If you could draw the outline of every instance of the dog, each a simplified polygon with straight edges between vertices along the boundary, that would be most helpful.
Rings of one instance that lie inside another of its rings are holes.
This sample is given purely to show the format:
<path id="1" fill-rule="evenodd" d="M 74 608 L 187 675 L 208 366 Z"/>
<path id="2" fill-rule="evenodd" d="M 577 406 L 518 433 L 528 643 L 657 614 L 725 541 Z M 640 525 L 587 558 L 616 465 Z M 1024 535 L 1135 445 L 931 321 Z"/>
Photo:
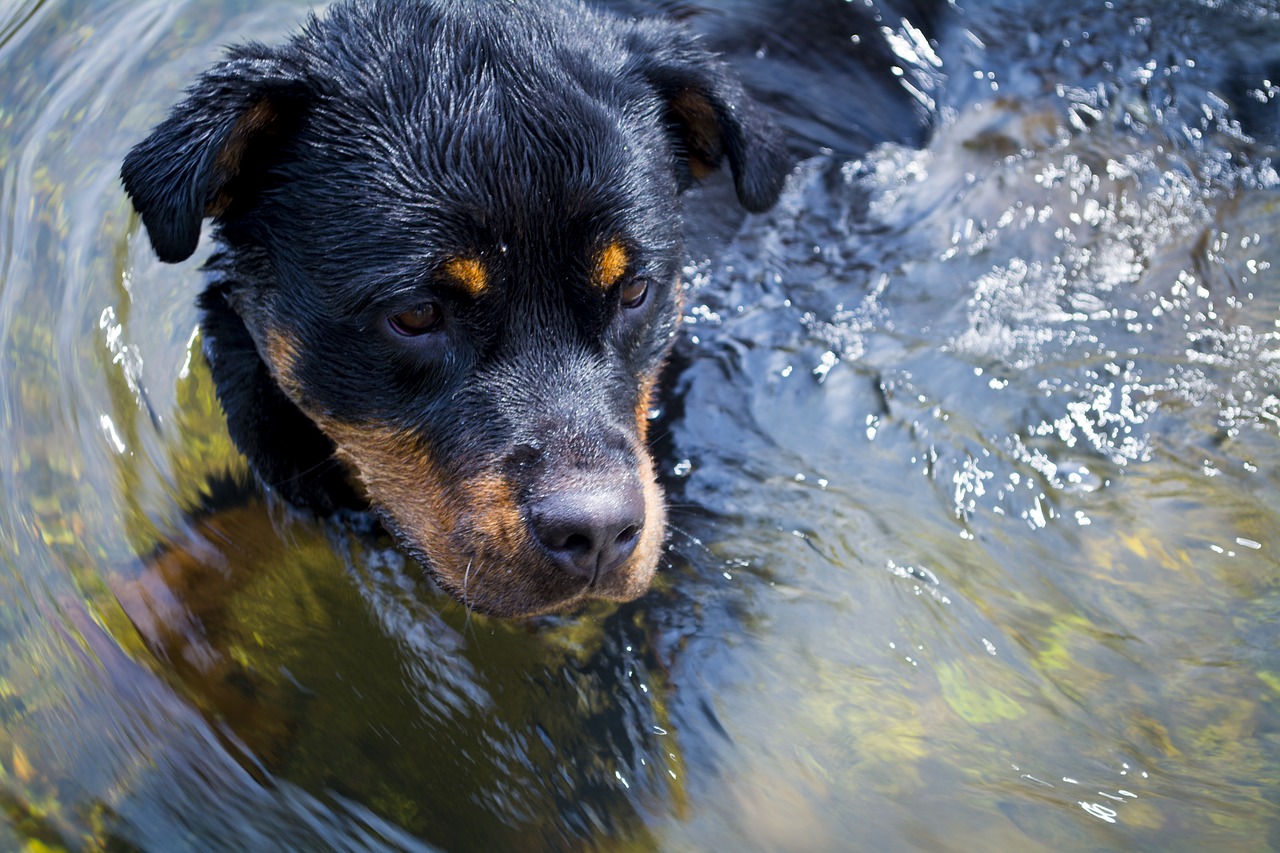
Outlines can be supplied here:
<path id="1" fill-rule="evenodd" d="M 630 601 L 647 591 L 666 537 L 663 495 L 646 442 L 651 398 L 681 320 L 681 192 L 727 162 L 741 205 L 754 212 L 774 204 L 791 165 L 781 131 L 727 67 L 676 21 L 626 17 L 570 2 L 454 0 L 355 2 L 334 5 L 282 46 L 241 45 L 197 79 L 184 98 L 123 163 L 121 178 L 160 260 L 177 264 L 193 254 L 206 218 L 220 247 L 208 263 L 209 281 L 199 300 L 204 349 L 232 437 L 262 484 L 297 505 L 323 513 L 344 508 L 372 509 L 403 550 L 418 559 L 452 595 L 477 612 L 515 618 L 562 610 L 587 599 Z"/>

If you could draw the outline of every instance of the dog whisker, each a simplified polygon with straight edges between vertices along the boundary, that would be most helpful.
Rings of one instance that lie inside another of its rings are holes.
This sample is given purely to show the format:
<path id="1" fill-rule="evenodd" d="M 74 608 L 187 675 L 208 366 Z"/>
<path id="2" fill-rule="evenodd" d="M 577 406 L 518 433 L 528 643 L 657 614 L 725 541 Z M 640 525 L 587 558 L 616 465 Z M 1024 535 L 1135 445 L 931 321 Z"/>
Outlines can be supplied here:
<path id="1" fill-rule="evenodd" d="M 464 636 L 469 635 L 473 641 L 478 642 L 479 638 L 475 630 L 472 617 L 473 617 L 474 610 L 467 594 L 467 588 L 471 571 L 473 564 L 473 558 L 468 559 L 466 570 L 464 572 L 461 596 L 465 611 L 464 630 Z"/>
<path id="2" fill-rule="evenodd" d="M 287 477 L 268 482 L 267 485 L 277 489 L 290 484 L 298 482 L 311 475 L 323 473 L 341 467 L 342 462 L 334 457 L 329 457 L 328 459 L 296 472 Z"/>

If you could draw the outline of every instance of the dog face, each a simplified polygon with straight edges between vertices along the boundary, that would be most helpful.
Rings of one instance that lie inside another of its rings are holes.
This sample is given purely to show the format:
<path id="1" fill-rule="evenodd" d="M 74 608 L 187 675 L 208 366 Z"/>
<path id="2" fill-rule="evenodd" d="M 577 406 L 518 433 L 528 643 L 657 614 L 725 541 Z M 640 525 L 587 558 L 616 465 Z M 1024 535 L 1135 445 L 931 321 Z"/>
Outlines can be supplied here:
<path id="1" fill-rule="evenodd" d="M 294 501 L 320 509 L 349 504 L 372 506 L 405 549 L 421 559 L 445 588 L 477 610 L 511 617 L 561 609 L 585 598 L 629 600 L 645 591 L 657 565 L 665 529 L 662 497 L 645 443 L 651 394 L 678 325 L 682 252 L 678 193 L 727 159 L 744 206 L 759 211 L 774 202 L 788 167 L 777 132 L 726 69 L 677 26 L 663 21 L 628 21 L 568 4 L 388 3 L 339 4 L 283 47 L 243 46 L 200 78 L 165 122 L 128 155 L 121 176 L 161 259 L 176 263 L 194 252 L 203 218 L 213 218 L 222 251 L 209 262 L 214 277 L 201 299 L 206 351 L 233 436 L 263 481 Z"/>

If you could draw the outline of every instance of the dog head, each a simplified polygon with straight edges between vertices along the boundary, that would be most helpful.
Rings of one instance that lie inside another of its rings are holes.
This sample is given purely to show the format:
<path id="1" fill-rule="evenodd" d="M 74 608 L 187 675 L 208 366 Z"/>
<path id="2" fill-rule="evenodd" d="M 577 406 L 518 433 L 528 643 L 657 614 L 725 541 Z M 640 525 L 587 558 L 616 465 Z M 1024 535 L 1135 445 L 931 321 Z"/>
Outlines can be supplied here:
<path id="1" fill-rule="evenodd" d="M 206 350 L 233 436 L 263 480 L 293 500 L 321 508 L 348 501 L 347 483 L 454 595 L 482 612 L 521 616 L 563 608 L 586 597 L 628 601 L 645 591 L 657 565 L 665 529 L 662 495 L 645 445 L 650 396 L 680 320 L 680 191 L 727 160 L 743 205 L 759 211 L 775 201 L 789 165 L 778 133 L 727 69 L 678 26 L 659 20 L 625 20 L 572 5 L 494 3 L 341 3 L 282 47 L 242 46 L 198 79 L 183 102 L 125 159 L 122 178 L 161 260 L 178 263 L 194 252 L 204 218 L 213 219 L 222 252 L 209 263 L 215 274 L 203 298 Z"/>

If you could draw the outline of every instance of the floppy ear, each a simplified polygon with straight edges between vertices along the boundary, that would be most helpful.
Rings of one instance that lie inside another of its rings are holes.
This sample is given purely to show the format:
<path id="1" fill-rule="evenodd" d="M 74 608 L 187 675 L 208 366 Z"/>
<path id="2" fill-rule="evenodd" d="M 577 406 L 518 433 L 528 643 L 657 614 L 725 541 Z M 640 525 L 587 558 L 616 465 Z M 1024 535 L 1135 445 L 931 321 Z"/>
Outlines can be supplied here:
<path id="1" fill-rule="evenodd" d="M 683 188 L 718 168 L 727 157 L 739 199 L 752 212 L 764 211 L 775 203 L 792 164 L 780 130 L 761 107 L 747 94 L 731 69 L 698 44 L 687 32 L 666 28 L 664 33 L 642 33 L 641 44 L 660 45 L 646 50 L 640 46 L 640 71 L 666 105 L 668 129 L 674 142 Z"/>
<path id="2" fill-rule="evenodd" d="M 123 185 L 141 216 L 158 257 L 173 264 L 190 256 L 197 246 L 203 217 L 222 217 L 253 193 L 252 178 L 268 166 L 284 138 L 296 128 L 307 106 L 306 87 L 300 74 L 292 72 L 278 54 L 258 44 L 232 49 L 227 59 L 205 72 L 187 92 L 187 96 L 149 136 L 130 151 L 121 168 Z"/>

